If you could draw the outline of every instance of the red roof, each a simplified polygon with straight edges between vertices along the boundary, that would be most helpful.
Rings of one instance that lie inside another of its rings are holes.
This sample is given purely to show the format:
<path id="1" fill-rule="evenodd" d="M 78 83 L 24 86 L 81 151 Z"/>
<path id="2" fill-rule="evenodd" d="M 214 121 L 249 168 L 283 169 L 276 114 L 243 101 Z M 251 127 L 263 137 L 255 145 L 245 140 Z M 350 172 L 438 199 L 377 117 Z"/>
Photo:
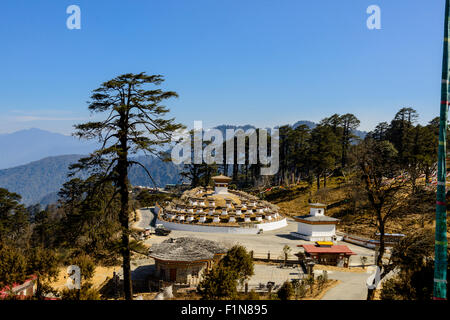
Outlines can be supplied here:
<path id="1" fill-rule="evenodd" d="M 310 254 L 319 253 L 343 253 L 349 255 L 356 255 L 356 253 L 352 252 L 347 246 L 343 245 L 334 245 L 330 247 L 326 247 L 322 246 L 322 247 L 314 245 L 300 245 L 306 250 L 304 251 Z"/>
<path id="2" fill-rule="evenodd" d="M 10 291 L 20 286 L 28 285 L 31 282 L 37 279 L 37 277 L 36 275 L 32 275 L 31 277 L 26 280 L 22 283 L 13 283 L 12 286 L 7 286 L 3 288 L 0 288 L 0 298 L 3 298 L 8 295 Z"/>

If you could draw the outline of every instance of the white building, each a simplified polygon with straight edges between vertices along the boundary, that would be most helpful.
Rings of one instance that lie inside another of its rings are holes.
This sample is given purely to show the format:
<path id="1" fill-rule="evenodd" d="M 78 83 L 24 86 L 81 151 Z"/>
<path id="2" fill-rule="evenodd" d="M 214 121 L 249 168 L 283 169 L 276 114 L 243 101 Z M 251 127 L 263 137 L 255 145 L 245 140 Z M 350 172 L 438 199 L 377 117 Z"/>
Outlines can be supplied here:
<path id="1" fill-rule="evenodd" d="M 215 176 L 211 178 L 214 181 L 215 185 L 215 194 L 228 194 L 228 185 L 231 181 L 232 179 L 229 177 L 222 175 L 218 175 L 220 176 Z"/>
<path id="2" fill-rule="evenodd" d="M 297 216 L 293 218 L 298 222 L 298 231 L 290 233 L 295 237 L 310 241 L 332 241 L 335 239 L 336 231 L 336 225 L 339 220 L 331 217 L 325 216 L 325 211 L 326 205 L 318 203 L 313 203 L 315 204 L 310 204 L 310 214 L 305 216 Z"/>

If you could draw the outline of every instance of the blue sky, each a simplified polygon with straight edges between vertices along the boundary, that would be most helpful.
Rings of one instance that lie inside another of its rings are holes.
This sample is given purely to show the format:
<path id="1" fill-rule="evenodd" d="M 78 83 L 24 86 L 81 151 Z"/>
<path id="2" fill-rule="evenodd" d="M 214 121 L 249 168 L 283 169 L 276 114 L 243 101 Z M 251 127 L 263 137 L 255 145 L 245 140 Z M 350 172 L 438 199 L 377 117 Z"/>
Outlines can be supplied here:
<path id="1" fill-rule="evenodd" d="M 361 121 L 361 130 L 371 130 L 378 122 L 389 121 L 402 106 L 414 107 L 419 113 L 421 122 L 426 123 L 439 113 L 444 6 L 444 0 L 322 0 L 318 1 L 294 0 L 185 0 L 83 1 L 43 0 L 39 1 L 3 0 L 0 10 L 2 49 L 0 53 L 0 134 L 33 127 L 69 134 L 73 124 L 89 120 L 87 103 L 91 91 L 107 80 L 123 73 L 144 71 L 150 74 L 163 74 L 166 79 L 164 87 L 178 92 L 181 98 L 168 102 L 173 117 L 192 128 L 194 120 L 203 120 L 205 127 L 223 124 L 251 124 L 261 127 L 271 127 L 303 120 L 317 121 L 334 113 L 354 113 Z M 81 30 L 69 30 L 66 26 L 66 8 L 73 3 L 81 7 Z M 368 30 L 366 8 L 374 3 L 381 8 L 381 30 Z"/>

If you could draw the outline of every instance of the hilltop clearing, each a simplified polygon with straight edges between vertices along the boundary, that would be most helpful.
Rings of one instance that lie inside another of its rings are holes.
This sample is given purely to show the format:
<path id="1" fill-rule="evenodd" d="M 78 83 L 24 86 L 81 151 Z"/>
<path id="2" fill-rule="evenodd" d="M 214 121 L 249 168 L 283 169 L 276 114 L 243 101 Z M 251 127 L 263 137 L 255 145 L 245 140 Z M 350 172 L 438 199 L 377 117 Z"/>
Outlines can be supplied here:
<path id="1" fill-rule="evenodd" d="M 376 220 L 366 199 L 359 194 L 357 187 L 353 184 L 349 182 L 345 182 L 342 177 L 339 177 L 330 179 L 326 188 L 317 189 L 315 185 L 311 186 L 304 182 L 286 187 L 275 187 L 269 188 L 260 193 L 261 197 L 279 206 L 282 214 L 292 217 L 298 215 L 305 215 L 309 214 L 309 208 L 308 203 L 313 202 L 318 202 L 327 204 L 327 208 L 326 215 L 341 219 L 338 227 L 338 231 L 352 234 L 372 237 L 376 231 Z M 415 196 L 405 195 L 405 197 L 409 197 L 406 202 L 407 204 L 400 213 L 391 219 L 386 226 L 386 233 L 409 233 L 420 228 L 433 228 L 434 214 L 435 192 L 424 190 Z"/>

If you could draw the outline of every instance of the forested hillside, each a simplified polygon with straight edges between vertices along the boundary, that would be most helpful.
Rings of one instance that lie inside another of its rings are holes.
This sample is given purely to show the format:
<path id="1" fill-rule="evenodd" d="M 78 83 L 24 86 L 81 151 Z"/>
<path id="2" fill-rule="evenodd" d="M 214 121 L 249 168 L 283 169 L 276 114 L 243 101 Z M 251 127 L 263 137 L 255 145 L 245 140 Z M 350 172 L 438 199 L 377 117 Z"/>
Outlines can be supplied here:
<path id="1" fill-rule="evenodd" d="M 63 183 L 67 180 L 68 166 L 72 163 L 76 162 L 82 156 L 78 155 L 62 155 L 64 156 L 49 157 L 20 166 L 8 169 L 0 170 L 0 187 L 8 189 L 11 192 L 21 194 L 23 203 L 30 204 L 39 202 L 42 198 L 48 194 L 59 190 Z"/>
<path id="2" fill-rule="evenodd" d="M 23 203 L 28 205 L 40 202 L 45 205 L 56 200 L 56 194 L 67 179 L 68 170 L 68 166 L 73 163 L 77 162 L 81 155 L 61 155 L 63 156 L 50 157 L 35 161 L 28 164 L 8 169 L 0 170 L 0 187 L 21 195 Z M 139 158 L 153 177 L 158 187 L 162 187 L 169 183 L 177 183 L 179 178 L 177 167 L 171 163 L 165 163 L 158 159 L 147 156 Z M 129 179 L 133 185 L 141 185 L 154 186 L 145 171 L 145 170 L 139 167 L 132 167 L 130 170 Z"/>
<path id="3" fill-rule="evenodd" d="M 179 183 L 181 178 L 179 174 L 179 167 L 175 165 L 171 162 L 164 162 L 159 159 L 155 157 L 147 156 L 142 156 L 135 159 L 144 165 L 151 175 L 154 181 L 158 187 L 163 187 L 167 184 L 172 184 Z M 129 179 L 132 185 L 154 186 L 152 182 L 145 170 L 138 166 L 131 166 L 129 173 Z"/>

